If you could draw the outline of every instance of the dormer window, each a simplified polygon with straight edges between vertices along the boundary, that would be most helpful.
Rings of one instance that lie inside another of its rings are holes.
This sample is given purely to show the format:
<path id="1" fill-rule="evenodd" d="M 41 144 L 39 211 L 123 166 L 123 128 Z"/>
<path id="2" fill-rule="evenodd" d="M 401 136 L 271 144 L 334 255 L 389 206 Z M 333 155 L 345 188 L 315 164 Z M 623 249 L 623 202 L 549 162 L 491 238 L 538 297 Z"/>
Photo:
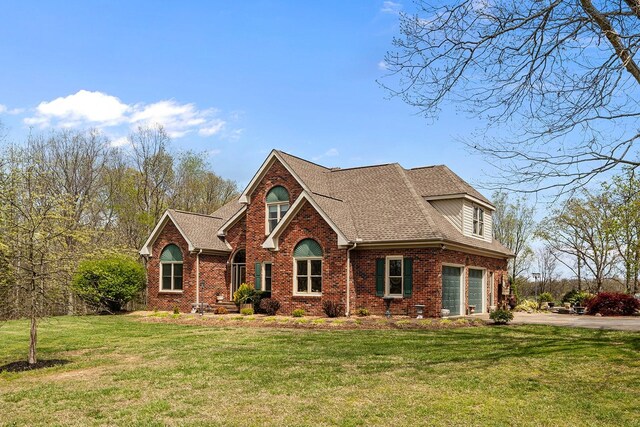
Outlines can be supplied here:
<path id="1" fill-rule="evenodd" d="M 266 197 L 266 234 L 270 234 L 289 209 L 289 193 L 283 186 L 276 186 L 269 191 Z"/>
<path id="2" fill-rule="evenodd" d="M 483 209 L 478 207 L 474 207 L 473 220 L 473 235 L 484 236 L 484 213 Z"/>

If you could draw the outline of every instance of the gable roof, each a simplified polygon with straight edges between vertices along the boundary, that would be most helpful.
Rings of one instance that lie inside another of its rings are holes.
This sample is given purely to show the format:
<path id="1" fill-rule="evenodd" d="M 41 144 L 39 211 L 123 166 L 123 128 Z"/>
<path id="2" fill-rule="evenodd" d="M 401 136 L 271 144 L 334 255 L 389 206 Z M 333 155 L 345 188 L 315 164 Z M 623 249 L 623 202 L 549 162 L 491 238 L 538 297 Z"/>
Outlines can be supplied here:
<path id="1" fill-rule="evenodd" d="M 229 246 L 221 239 L 217 235 L 217 231 L 223 224 L 229 215 L 240 209 L 238 202 L 234 200 L 219 209 L 211 215 L 207 215 L 169 209 L 165 212 L 156 226 L 140 251 L 141 255 L 152 255 L 152 248 L 153 244 L 169 220 L 171 220 L 187 243 L 189 251 L 197 251 L 201 250 L 209 252 L 230 252 Z"/>
<path id="2" fill-rule="evenodd" d="M 503 257 L 512 256 L 512 252 L 494 239 L 490 242 L 465 235 L 442 216 L 428 201 L 444 198 L 466 198 L 491 210 L 495 209 L 491 202 L 447 167 L 440 165 L 406 170 L 396 163 L 341 169 L 337 168 L 331 169 L 277 150 L 273 150 L 256 173 L 239 198 L 222 207 L 210 215 L 199 215 L 170 210 L 170 215 L 191 246 L 195 248 L 228 252 L 229 248 L 223 240 L 226 230 L 244 215 L 252 193 L 272 165 L 278 160 L 302 187 L 303 192 L 263 244 L 264 248 L 277 248 L 277 237 L 295 214 L 295 208 L 306 202 L 313 206 L 338 235 L 340 244 L 358 243 L 358 245 L 375 244 L 440 244 L 484 251 Z"/>

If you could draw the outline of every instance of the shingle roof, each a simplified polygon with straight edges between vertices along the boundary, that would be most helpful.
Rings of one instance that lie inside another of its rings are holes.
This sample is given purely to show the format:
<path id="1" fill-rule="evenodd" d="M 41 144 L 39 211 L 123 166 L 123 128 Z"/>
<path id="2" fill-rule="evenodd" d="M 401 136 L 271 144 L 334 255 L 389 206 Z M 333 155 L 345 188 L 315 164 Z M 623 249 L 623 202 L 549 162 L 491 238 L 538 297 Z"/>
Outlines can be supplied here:
<path id="1" fill-rule="evenodd" d="M 494 205 L 479 192 L 444 165 L 431 166 L 411 169 L 406 171 L 418 193 L 425 198 L 440 196 L 462 194 L 466 194 L 476 198 L 492 206 Z"/>
<path id="2" fill-rule="evenodd" d="M 177 226 L 182 232 L 187 240 L 197 249 L 223 251 L 227 252 L 230 251 L 224 241 L 217 236 L 217 231 L 225 221 L 223 217 L 216 216 L 197 214 L 178 210 L 168 209 L 170 216 L 175 221 Z M 219 212 L 223 207 L 215 212 Z"/>
<path id="3" fill-rule="evenodd" d="M 426 199 L 437 196 L 468 195 L 492 206 L 491 202 L 447 167 L 442 165 L 406 170 L 396 163 L 344 169 L 331 169 L 280 151 L 274 151 L 290 170 L 302 181 L 302 185 L 308 189 L 312 198 L 348 240 L 367 242 L 436 241 L 449 242 L 492 251 L 509 256 L 512 252 L 496 241 L 489 242 L 465 235 L 441 215 Z M 199 215 L 178 211 L 172 211 L 181 228 L 194 245 L 205 249 L 228 250 L 227 246 L 217 235 L 217 231 L 243 207 L 238 200 L 233 200 L 210 215 Z"/>

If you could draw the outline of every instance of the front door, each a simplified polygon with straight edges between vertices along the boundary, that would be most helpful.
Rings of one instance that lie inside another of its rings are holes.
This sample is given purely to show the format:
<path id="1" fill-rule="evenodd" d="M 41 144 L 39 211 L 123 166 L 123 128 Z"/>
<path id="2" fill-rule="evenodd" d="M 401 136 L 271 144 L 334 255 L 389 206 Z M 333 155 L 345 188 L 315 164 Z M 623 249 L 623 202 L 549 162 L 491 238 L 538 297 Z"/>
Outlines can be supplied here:
<path id="1" fill-rule="evenodd" d="M 450 315 L 460 315 L 461 301 L 461 268 L 459 267 L 443 266 L 442 275 L 442 308 L 450 310 Z"/>
<path id="2" fill-rule="evenodd" d="M 231 298 L 233 298 L 233 294 L 237 291 L 239 287 L 242 283 L 246 283 L 246 254 L 244 250 L 239 250 L 235 255 L 233 259 L 232 265 L 231 284 Z"/>

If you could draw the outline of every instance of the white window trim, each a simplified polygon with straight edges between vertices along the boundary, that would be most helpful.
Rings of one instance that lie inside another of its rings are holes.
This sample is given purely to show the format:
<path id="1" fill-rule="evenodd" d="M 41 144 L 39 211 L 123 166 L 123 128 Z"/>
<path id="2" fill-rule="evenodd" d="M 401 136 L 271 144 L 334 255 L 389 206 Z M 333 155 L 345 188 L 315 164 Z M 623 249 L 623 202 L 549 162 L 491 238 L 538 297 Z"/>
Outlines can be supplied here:
<path id="1" fill-rule="evenodd" d="M 284 202 L 280 201 L 278 202 L 266 203 L 265 212 L 265 235 L 269 235 L 277 226 L 291 208 L 290 201 Z M 276 206 L 277 208 L 277 221 L 276 226 L 274 226 L 273 230 L 269 230 L 269 207 Z M 287 205 L 287 210 L 283 216 L 282 212 L 282 206 Z"/>
<path id="2" fill-rule="evenodd" d="M 403 256 L 387 256 L 385 260 L 385 297 L 403 298 L 404 294 L 404 260 Z M 401 274 L 400 276 L 402 281 L 401 292 L 398 294 L 390 294 L 390 270 L 389 265 L 391 260 L 400 260 L 401 268 Z"/>
<path id="3" fill-rule="evenodd" d="M 164 293 L 183 293 L 184 289 L 184 266 L 183 261 L 160 261 L 159 288 L 159 292 Z M 178 264 L 183 265 L 182 286 L 183 289 L 174 289 L 174 284 L 175 280 L 174 271 L 173 265 Z M 162 285 L 163 279 L 163 270 L 165 265 L 171 265 L 171 283 L 172 289 L 163 289 Z"/>
<path id="4" fill-rule="evenodd" d="M 473 205 L 472 228 L 472 235 L 479 237 L 484 237 L 485 231 L 484 217 L 485 213 L 483 208 Z M 481 232 L 476 232 L 476 223 L 478 226 L 478 231 Z M 476 212 L 478 212 L 478 216 L 476 219 Z"/>
<path id="5" fill-rule="evenodd" d="M 467 274 L 466 268 L 464 264 L 446 263 L 441 263 L 440 280 L 441 284 L 440 285 L 442 289 L 442 267 L 446 266 L 459 268 L 461 269 L 460 280 L 460 291 L 459 312 L 459 316 L 464 316 L 466 313 L 466 287 L 465 278 Z"/>
<path id="6" fill-rule="evenodd" d="M 261 282 L 261 290 L 266 292 L 266 265 L 270 265 L 271 267 L 271 293 L 273 289 L 273 263 L 271 262 L 264 262 L 262 263 Z"/>
<path id="7" fill-rule="evenodd" d="M 315 260 L 319 260 L 321 263 L 321 279 L 325 278 L 323 272 L 324 263 L 322 257 L 293 257 L 293 295 L 296 296 L 318 297 L 322 296 L 322 292 L 298 292 L 297 287 L 297 280 L 298 276 L 297 269 L 297 261 L 307 261 L 307 270 L 309 274 L 307 276 L 307 289 L 311 289 L 311 268 L 310 261 Z M 325 284 L 321 282 L 322 286 Z"/>
<path id="8" fill-rule="evenodd" d="M 482 271 L 482 287 L 481 285 L 482 293 L 482 310 L 478 310 L 476 306 L 475 314 L 481 314 L 487 312 L 487 294 L 486 290 L 487 286 L 487 269 L 482 267 L 472 266 L 467 266 L 467 280 L 469 280 L 469 270 L 473 269 L 474 270 L 478 270 Z M 465 297 L 467 301 L 467 305 L 469 305 L 468 298 L 468 292 Z"/>

